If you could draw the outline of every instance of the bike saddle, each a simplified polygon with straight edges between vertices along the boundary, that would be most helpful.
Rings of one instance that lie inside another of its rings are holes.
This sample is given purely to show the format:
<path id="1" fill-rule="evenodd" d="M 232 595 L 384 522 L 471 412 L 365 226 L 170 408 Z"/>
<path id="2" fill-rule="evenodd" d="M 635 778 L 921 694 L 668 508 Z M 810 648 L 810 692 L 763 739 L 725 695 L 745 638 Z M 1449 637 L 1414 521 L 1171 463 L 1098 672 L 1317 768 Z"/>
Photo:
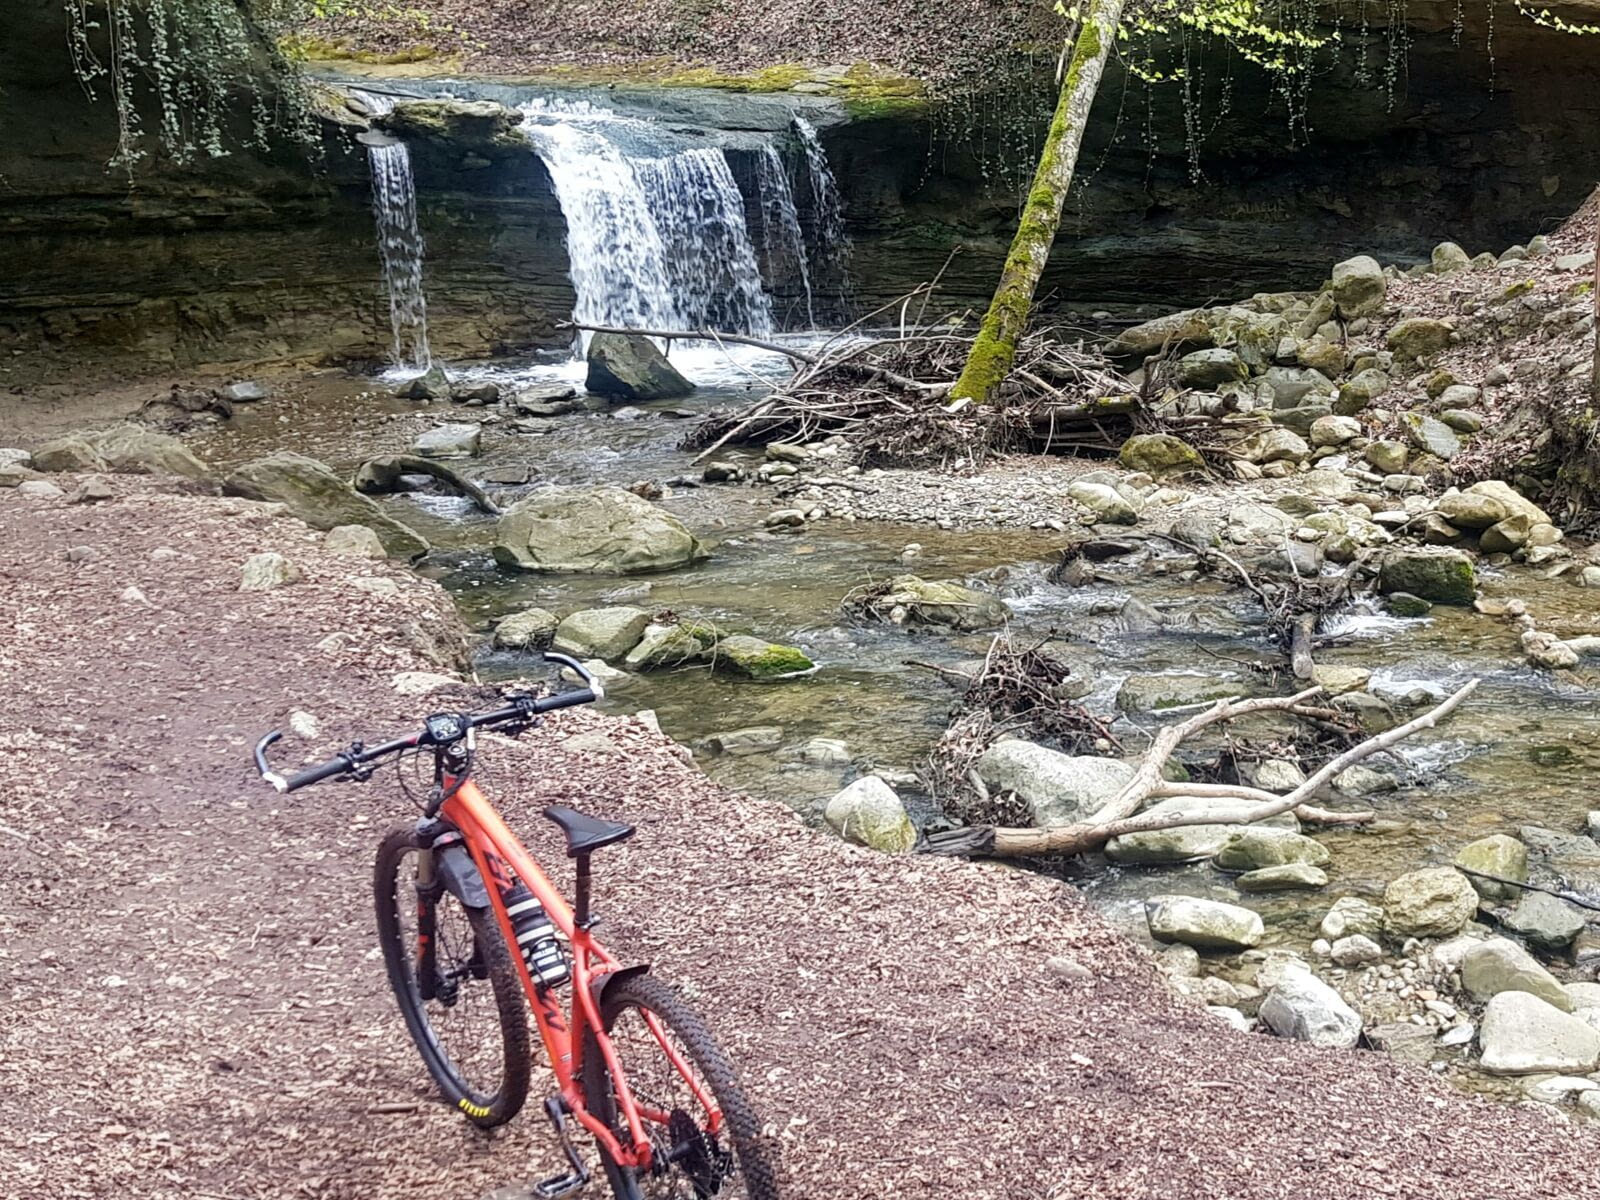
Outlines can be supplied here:
<path id="1" fill-rule="evenodd" d="M 635 826 L 591 817 L 566 807 L 551 806 L 543 809 L 543 815 L 557 825 L 566 837 L 569 857 L 577 857 L 625 840 L 636 832 Z"/>

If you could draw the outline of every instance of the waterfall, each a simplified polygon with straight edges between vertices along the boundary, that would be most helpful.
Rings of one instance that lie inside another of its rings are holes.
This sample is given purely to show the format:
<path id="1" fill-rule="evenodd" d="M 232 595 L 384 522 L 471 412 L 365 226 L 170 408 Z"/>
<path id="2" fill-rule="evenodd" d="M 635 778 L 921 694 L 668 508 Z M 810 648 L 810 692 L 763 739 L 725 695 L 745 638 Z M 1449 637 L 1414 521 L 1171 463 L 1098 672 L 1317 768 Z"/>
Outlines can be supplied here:
<path id="1" fill-rule="evenodd" d="M 680 147 L 649 125 L 587 103 L 541 99 L 523 105 L 525 132 L 549 173 L 566 222 L 570 275 L 576 294 L 575 319 L 584 323 L 645 328 L 699 328 L 709 325 L 735 332 L 766 334 L 772 330 L 772 313 L 745 218 L 744 202 L 722 149 Z"/>
<path id="2" fill-rule="evenodd" d="M 816 323 L 810 276 L 809 262 L 789 174 L 777 149 L 770 144 L 765 146 L 756 163 L 756 177 L 768 278 L 774 280 L 791 272 L 798 278 L 804 293 L 807 327 L 815 329 Z"/>
<path id="3" fill-rule="evenodd" d="M 433 365 L 427 330 L 426 302 L 423 283 L 424 245 L 417 218 L 416 193 L 409 150 L 402 141 L 368 145 L 373 189 L 373 200 L 383 279 L 388 298 L 392 336 L 391 354 L 396 367 L 425 372 Z M 394 100 L 378 93 L 357 92 L 358 97 L 375 113 L 392 112 Z"/>
<path id="4" fill-rule="evenodd" d="M 798 113 L 793 119 L 807 165 L 814 213 L 814 226 L 817 251 L 812 261 L 819 276 L 830 278 L 836 285 L 842 302 L 850 290 L 850 268 L 851 248 L 843 217 L 842 202 L 836 179 L 814 126 Z"/>

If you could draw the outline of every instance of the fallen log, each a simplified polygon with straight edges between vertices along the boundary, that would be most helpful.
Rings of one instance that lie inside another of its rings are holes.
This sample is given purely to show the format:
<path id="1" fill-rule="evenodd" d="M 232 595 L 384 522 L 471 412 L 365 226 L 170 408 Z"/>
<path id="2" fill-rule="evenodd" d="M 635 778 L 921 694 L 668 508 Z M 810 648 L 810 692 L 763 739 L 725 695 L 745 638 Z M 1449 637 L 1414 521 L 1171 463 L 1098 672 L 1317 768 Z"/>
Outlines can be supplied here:
<path id="1" fill-rule="evenodd" d="M 398 454 L 379 456 L 364 462 L 354 475 L 353 486 L 363 494 L 383 494 L 397 491 L 401 475 L 425 475 L 433 477 L 449 489 L 470 500 L 477 508 L 491 516 L 501 516 L 501 510 L 480 486 L 443 463 L 418 456 Z"/>
<path id="2" fill-rule="evenodd" d="M 1235 823 L 1252 824 L 1291 811 L 1303 813 L 1309 821 L 1352 823 L 1372 819 L 1372 814 L 1340 814 L 1305 808 L 1306 802 L 1341 772 L 1421 731 L 1434 727 L 1464 702 L 1480 685 L 1475 678 L 1428 712 L 1403 725 L 1374 736 L 1335 757 L 1294 790 L 1281 796 L 1241 786 L 1168 783 L 1163 777 L 1164 764 L 1183 739 L 1209 725 L 1253 712 L 1291 710 L 1322 691 L 1315 687 L 1292 697 L 1235 702 L 1222 700 L 1206 712 L 1160 731 L 1134 776 L 1114 798 L 1086 820 L 1067 825 L 1033 828 L 975 826 L 929 836 L 925 852 L 952 855 L 1010 857 L 1065 857 L 1096 850 L 1115 837 L 1215 822 L 1215 817 L 1150 813 L 1134 815 L 1147 800 L 1189 795 L 1239 798 L 1254 802 Z"/>

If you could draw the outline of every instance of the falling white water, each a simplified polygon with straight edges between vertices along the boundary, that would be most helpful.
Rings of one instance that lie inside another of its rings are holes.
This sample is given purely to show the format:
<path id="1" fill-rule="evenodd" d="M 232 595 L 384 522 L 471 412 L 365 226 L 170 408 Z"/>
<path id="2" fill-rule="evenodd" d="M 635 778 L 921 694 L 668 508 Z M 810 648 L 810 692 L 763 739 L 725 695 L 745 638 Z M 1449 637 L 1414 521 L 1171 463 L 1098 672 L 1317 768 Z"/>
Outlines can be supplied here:
<path id="1" fill-rule="evenodd" d="M 726 331 L 765 334 L 772 330 L 771 303 L 764 290 L 755 251 L 745 220 L 744 202 L 722 150 L 708 148 L 678 149 L 650 126 L 586 103 L 541 99 L 523 105 L 525 132 L 550 174 L 567 226 L 569 269 L 576 296 L 575 319 L 582 323 L 639 328 L 685 329 L 712 326 Z"/>
<path id="2" fill-rule="evenodd" d="M 842 299 L 849 293 L 851 247 L 844 221 L 841 196 L 825 150 L 814 126 L 803 117 L 795 114 L 793 121 L 806 160 L 813 203 L 816 252 L 812 259 L 817 276 L 831 279 Z"/>
<path id="3" fill-rule="evenodd" d="M 779 277 L 792 273 L 803 289 L 808 329 L 816 326 L 808 256 L 788 171 L 777 149 L 767 144 L 756 161 L 756 176 L 762 227 L 762 240 L 769 279 L 776 281 Z"/>
<path id="4" fill-rule="evenodd" d="M 391 354 L 396 367 L 423 372 L 433 365 L 428 338 L 424 275 L 424 244 L 418 223 L 416 193 L 409 150 L 402 141 L 369 146 L 369 162 L 373 185 L 373 200 L 383 277 L 389 303 L 392 337 Z M 358 92 L 359 97 L 377 114 L 392 111 L 395 101 L 379 93 Z"/>

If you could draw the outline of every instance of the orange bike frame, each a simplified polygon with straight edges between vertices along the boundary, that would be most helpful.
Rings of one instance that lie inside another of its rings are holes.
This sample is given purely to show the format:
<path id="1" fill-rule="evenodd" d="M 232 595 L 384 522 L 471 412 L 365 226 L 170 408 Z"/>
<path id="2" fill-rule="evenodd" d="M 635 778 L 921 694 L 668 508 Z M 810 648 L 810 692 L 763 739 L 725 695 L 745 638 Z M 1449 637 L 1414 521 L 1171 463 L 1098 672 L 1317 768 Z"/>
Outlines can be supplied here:
<path id="1" fill-rule="evenodd" d="M 565 1104 L 580 1124 L 595 1137 L 616 1164 L 645 1172 L 651 1167 L 652 1145 L 643 1123 L 648 1120 L 665 1125 L 670 1114 L 639 1106 L 633 1097 L 603 1023 L 597 999 L 599 986 L 622 965 L 594 938 L 590 929 L 578 925 L 571 907 L 470 778 L 461 781 L 445 778 L 445 790 L 455 789 L 440 809 L 440 816 L 459 831 L 483 880 L 507 946 L 533 1010 L 542 1040 Z M 524 884 L 544 908 L 554 926 L 570 941 L 573 1000 L 569 1020 L 553 990 L 534 981 L 516 948 L 516 939 L 501 893 L 509 888 L 508 872 Z M 611 1077 L 618 1106 L 632 1144 L 625 1146 L 614 1131 L 587 1109 L 581 1084 L 584 1032 L 591 1032 Z M 716 1134 L 723 1120 L 717 1105 L 652 1014 L 643 1015 L 657 1042 L 705 1109 L 710 1133 Z"/>

